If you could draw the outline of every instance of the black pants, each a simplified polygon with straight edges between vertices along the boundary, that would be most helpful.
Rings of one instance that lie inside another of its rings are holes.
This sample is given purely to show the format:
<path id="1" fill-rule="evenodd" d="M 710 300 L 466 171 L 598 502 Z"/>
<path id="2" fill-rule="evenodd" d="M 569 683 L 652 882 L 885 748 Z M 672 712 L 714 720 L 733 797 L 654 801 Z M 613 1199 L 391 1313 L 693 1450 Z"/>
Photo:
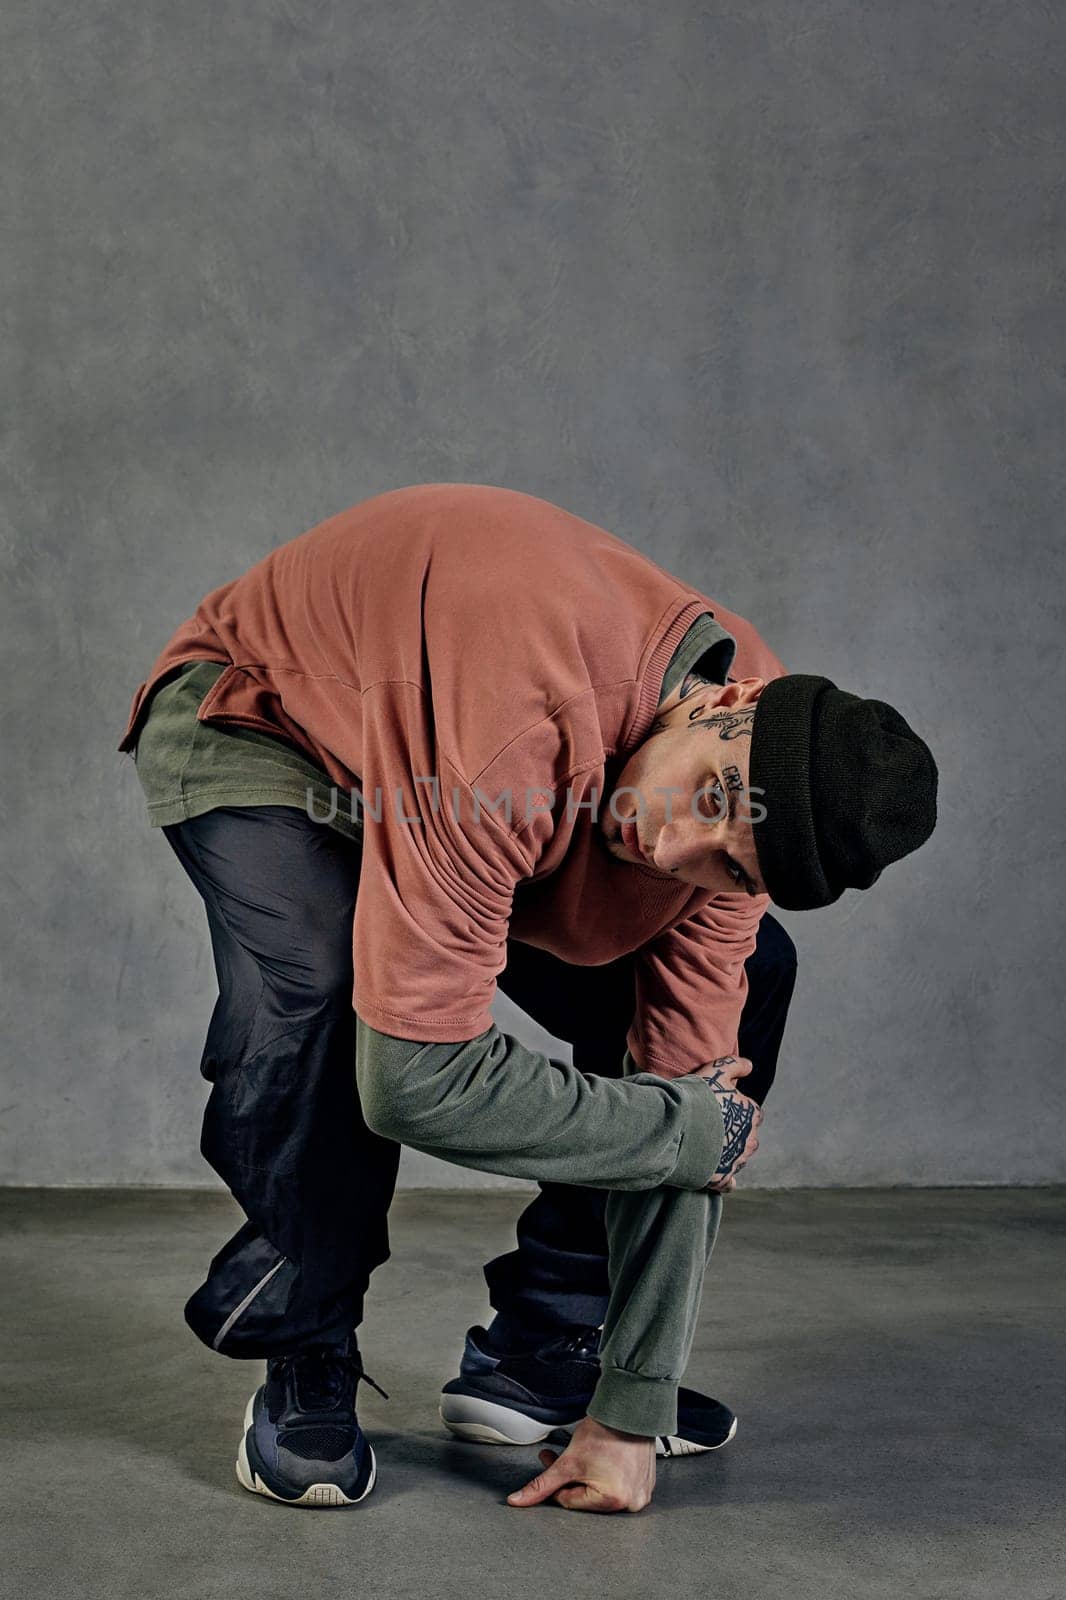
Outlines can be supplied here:
<path id="1" fill-rule="evenodd" d="M 229 1188 L 248 1219 L 213 1258 L 207 1277 L 184 1306 L 187 1323 L 206 1345 L 232 1357 L 261 1358 L 339 1336 L 362 1321 L 364 1296 L 372 1270 L 388 1258 L 387 1214 L 394 1190 L 400 1146 L 370 1131 L 361 1115 L 355 1081 L 352 934 L 361 849 L 294 806 L 220 807 L 162 830 L 205 902 L 219 990 L 201 1060 L 200 1072 L 212 1085 L 203 1120 L 200 1151 Z M 608 1290 L 603 1190 L 545 1183 L 518 1219 L 517 1248 L 484 1267 L 491 1305 L 510 1320 L 551 1331 L 603 1322 Z M 498 987 L 550 1033 L 571 1043 L 576 1068 L 618 1077 L 636 1001 L 631 956 L 600 967 L 578 967 L 512 939 Z M 761 1104 L 773 1080 L 796 970 L 795 949 L 786 931 L 767 913 L 746 967 L 749 990 L 739 1029 L 739 1052 L 754 1063 L 744 1090 Z"/>

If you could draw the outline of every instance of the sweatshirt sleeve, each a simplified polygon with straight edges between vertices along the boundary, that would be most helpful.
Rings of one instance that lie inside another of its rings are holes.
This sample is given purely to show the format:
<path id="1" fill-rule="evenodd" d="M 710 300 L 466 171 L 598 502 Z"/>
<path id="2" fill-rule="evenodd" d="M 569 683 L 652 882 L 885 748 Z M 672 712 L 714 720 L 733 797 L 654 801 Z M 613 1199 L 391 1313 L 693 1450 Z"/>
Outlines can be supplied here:
<path id="1" fill-rule="evenodd" d="M 636 953 L 635 966 L 637 1005 L 626 1043 L 638 1069 L 674 1079 L 722 1056 L 738 1054 L 738 1026 L 748 990 L 745 963 L 755 948 L 759 923 L 770 903 L 767 895 L 752 896 L 739 892 L 714 895 L 701 909 L 659 935 Z"/>

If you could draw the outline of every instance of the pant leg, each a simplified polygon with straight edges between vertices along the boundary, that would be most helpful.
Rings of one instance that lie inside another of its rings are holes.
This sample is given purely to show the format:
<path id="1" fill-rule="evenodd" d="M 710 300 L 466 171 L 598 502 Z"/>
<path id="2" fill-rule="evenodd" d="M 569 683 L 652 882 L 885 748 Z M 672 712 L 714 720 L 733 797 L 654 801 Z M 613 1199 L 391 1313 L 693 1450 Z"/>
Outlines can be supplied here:
<path id="1" fill-rule="evenodd" d="M 525 1209 L 517 1222 L 517 1249 L 493 1260 L 484 1267 L 490 1303 L 498 1315 L 494 1328 L 502 1340 L 536 1337 L 604 1323 L 609 1298 L 607 1192 L 599 1189 L 547 1183 Z M 554 1036 L 572 1043 L 574 1064 L 583 1072 L 620 1076 L 627 1034 L 636 1001 L 632 956 L 595 968 L 576 968 L 547 953 L 511 940 L 499 988 Z M 773 1081 L 796 974 L 796 952 L 792 939 L 768 912 L 760 921 L 756 947 L 745 965 L 749 988 L 739 1027 L 739 1053 L 752 1061 L 753 1071 L 743 1083 L 744 1092 L 761 1104 Z"/>
<path id="2" fill-rule="evenodd" d="M 739 1085 L 747 1096 L 762 1105 L 774 1081 L 784 1030 L 796 980 L 797 954 L 793 941 L 783 926 L 768 913 L 764 913 L 758 929 L 756 949 L 745 965 L 749 987 L 738 1030 L 739 1055 L 752 1062 L 752 1072 Z"/>
<path id="3" fill-rule="evenodd" d="M 369 1275 L 388 1255 L 387 1214 L 395 1184 L 400 1147 L 368 1129 L 361 1113 L 355 1079 L 355 1016 L 352 1006 L 352 929 L 361 855 L 359 846 L 311 819 L 297 806 L 221 807 L 162 830 L 205 902 L 219 990 L 202 1056 L 200 1072 L 212 1086 L 204 1114 L 200 1151 L 231 1191 L 248 1219 L 214 1257 L 206 1279 L 185 1305 L 185 1320 L 207 1346 L 234 1357 L 265 1357 L 340 1335 L 359 1324 Z"/>

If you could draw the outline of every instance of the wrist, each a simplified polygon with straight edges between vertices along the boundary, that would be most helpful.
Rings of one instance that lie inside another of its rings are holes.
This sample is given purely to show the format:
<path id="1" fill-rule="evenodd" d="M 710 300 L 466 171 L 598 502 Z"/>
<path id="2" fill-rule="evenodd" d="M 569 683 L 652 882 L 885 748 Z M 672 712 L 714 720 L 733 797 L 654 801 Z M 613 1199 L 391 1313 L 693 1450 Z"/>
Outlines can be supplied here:
<path id="1" fill-rule="evenodd" d="M 580 1430 L 582 1437 L 590 1442 L 610 1440 L 632 1443 L 644 1444 L 655 1439 L 657 1435 L 630 1432 L 603 1423 L 591 1416 L 586 1415 L 574 1430 L 575 1434 Z"/>
<path id="2" fill-rule="evenodd" d="M 666 1181 L 672 1187 L 701 1191 L 715 1178 L 725 1145 L 725 1121 L 719 1097 L 711 1091 L 705 1080 L 693 1074 L 672 1080 L 672 1087 L 689 1101 L 687 1123 L 678 1152 L 674 1171 Z"/>

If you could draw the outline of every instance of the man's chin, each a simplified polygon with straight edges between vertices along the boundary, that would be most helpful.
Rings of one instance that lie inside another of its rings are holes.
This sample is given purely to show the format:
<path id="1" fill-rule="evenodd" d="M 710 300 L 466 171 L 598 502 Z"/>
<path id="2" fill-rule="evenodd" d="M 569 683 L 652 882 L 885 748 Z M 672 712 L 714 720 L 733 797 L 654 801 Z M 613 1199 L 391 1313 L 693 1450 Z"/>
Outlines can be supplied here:
<path id="1" fill-rule="evenodd" d="M 628 862 L 629 858 L 625 852 L 625 848 L 620 839 L 614 839 L 607 835 L 602 827 L 597 827 L 596 832 L 601 848 L 607 852 L 614 859 Z"/>
<path id="2" fill-rule="evenodd" d="M 655 870 L 644 858 L 634 853 L 619 839 L 612 839 L 600 832 L 600 838 L 603 849 L 616 861 L 621 864 L 640 865 Z"/>

